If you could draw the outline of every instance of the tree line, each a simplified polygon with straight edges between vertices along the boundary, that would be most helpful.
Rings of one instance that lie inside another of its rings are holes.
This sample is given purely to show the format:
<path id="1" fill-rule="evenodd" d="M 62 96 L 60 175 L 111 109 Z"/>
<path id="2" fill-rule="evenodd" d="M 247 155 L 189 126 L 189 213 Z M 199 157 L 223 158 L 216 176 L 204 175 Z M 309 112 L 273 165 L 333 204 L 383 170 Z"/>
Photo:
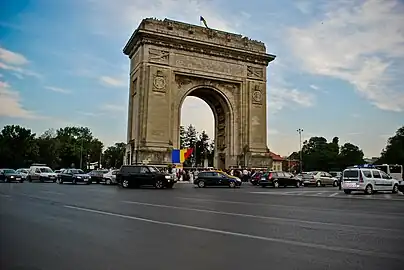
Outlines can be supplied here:
<path id="1" fill-rule="evenodd" d="M 55 130 L 50 129 L 38 136 L 29 129 L 16 125 L 7 125 L 0 131 L 0 167 L 17 168 L 29 167 L 33 163 L 43 163 L 55 169 L 59 168 L 78 167 L 86 168 L 91 163 L 100 163 L 105 168 L 119 168 L 123 163 L 126 143 L 122 142 L 117 143 L 104 149 L 104 143 L 94 136 L 88 127 L 66 127 Z M 320 170 L 328 171 L 341 170 L 351 165 L 365 163 L 363 151 L 357 146 L 348 142 L 340 146 L 338 136 L 329 142 L 323 137 L 313 137 L 303 143 L 302 149 L 303 171 Z M 206 159 L 209 166 L 213 166 L 214 154 L 214 140 L 210 139 L 205 131 L 197 132 L 194 126 L 180 127 L 180 148 L 194 148 L 194 153 L 183 165 L 187 167 L 193 166 L 204 167 Z M 382 151 L 379 159 L 375 164 L 399 164 L 404 165 L 404 126 L 397 130 L 395 134 L 387 140 L 386 146 Z M 289 156 L 287 160 L 300 161 L 300 152 L 296 151 Z M 290 163 L 286 162 L 284 169 L 288 167 Z"/>
<path id="2" fill-rule="evenodd" d="M 360 164 L 365 164 L 364 155 L 363 151 L 357 146 L 348 142 L 340 146 L 338 137 L 334 137 L 330 143 L 323 137 L 312 137 L 303 143 L 302 150 L 293 153 L 289 156 L 288 160 L 295 160 L 300 161 L 300 155 L 302 158 L 302 163 L 303 171 L 311 171 L 318 170 L 325 171 L 342 170 L 349 166 Z M 404 165 L 404 126 L 397 130 L 395 134 L 387 140 L 386 147 L 383 149 L 379 158 L 374 164 L 395 164 Z M 299 166 L 292 169 L 299 171 Z"/>

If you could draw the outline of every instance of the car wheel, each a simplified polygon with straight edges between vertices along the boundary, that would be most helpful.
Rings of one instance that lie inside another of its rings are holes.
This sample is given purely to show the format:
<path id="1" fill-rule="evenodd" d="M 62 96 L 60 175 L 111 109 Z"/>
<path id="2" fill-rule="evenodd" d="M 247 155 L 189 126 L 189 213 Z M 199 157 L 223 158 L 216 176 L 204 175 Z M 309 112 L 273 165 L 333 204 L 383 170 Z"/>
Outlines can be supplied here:
<path id="1" fill-rule="evenodd" d="M 365 193 L 366 195 L 370 195 L 373 194 L 373 189 L 371 185 L 367 185 L 365 189 Z"/>
<path id="2" fill-rule="evenodd" d="M 105 181 L 106 185 L 111 185 L 111 181 L 112 180 L 108 179 Z"/>
<path id="3" fill-rule="evenodd" d="M 205 186 L 205 182 L 202 180 L 198 182 L 198 187 L 200 188 L 204 188 Z"/>
<path id="4" fill-rule="evenodd" d="M 300 181 L 296 181 L 295 187 L 298 188 L 300 187 Z"/>
<path id="5" fill-rule="evenodd" d="M 316 184 L 317 187 L 321 187 L 322 183 L 321 185 L 321 181 L 317 181 Z"/>
<path id="6" fill-rule="evenodd" d="M 273 184 L 273 185 L 275 188 L 279 188 L 279 184 L 278 181 L 274 181 Z"/>
<path id="7" fill-rule="evenodd" d="M 72 184 L 75 184 L 73 185 L 77 184 L 76 179 L 74 177 L 72 180 Z"/>
<path id="8" fill-rule="evenodd" d="M 155 183 L 155 188 L 160 189 L 164 188 L 163 181 L 161 180 L 157 180 Z"/>
<path id="9" fill-rule="evenodd" d="M 123 180 L 122 183 L 122 187 L 125 188 L 129 188 L 129 181 L 127 180 Z"/>
<path id="10" fill-rule="evenodd" d="M 396 183 L 393 187 L 392 193 L 394 194 L 398 193 L 398 186 Z"/>
<path id="11" fill-rule="evenodd" d="M 334 181 L 333 184 L 334 187 L 337 187 L 338 185 L 338 181 Z"/>
<path id="12" fill-rule="evenodd" d="M 351 190 L 344 190 L 344 193 L 347 194 L 351 194 Z"/>
<path id="13" fill-rule="evenodd" d="M 229 184 L 230 189 L 231 188 L 235 188 L 236 187 L 236 183 L 233 181 L 232 180 Z"/>

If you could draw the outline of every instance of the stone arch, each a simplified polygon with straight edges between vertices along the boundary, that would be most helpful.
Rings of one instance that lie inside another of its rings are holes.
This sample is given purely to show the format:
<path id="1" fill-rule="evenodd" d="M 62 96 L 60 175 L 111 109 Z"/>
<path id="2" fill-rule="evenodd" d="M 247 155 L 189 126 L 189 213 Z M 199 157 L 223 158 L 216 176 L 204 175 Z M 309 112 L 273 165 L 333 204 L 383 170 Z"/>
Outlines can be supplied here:
<path id="1" fill-rule="evenodd" d="M 171 164 L 171 150 L 179 146 L 180 111 L 185 97 L 191 95 L 201 97 L 212 109 L 215 119 L 215 129 L 218 129 L 219 118 L 225 118 L 225 146 L 222 153 L 225 157 L 224 167 L 236 166 L 257 167 L 270 167 L 272 162 L 267 145 L 266 110 L 266 67 L 276 57 L 266 53 L 265 45 L 261 42 L 239 35 L 165 19 L 161 20 L 147 18 L 142 21 L 127 43 L 123 51 L 130 59 L 130 88 L 128 114 L 127 163 L 146 162 L 153 164 Z M 217 111 L 224 110 L 227 114 L 222 114 Z"/>
<path id="2" fill-rule="evenodd" d="M 179 148 L 179 124 L 181 121 L 181 112 L 183 103 L 186 97 L 191 96 L 197 97 L 204 101 L 211 109 L 214 117 L 214 136 L 215 146 L 214 167 L 219 168 L 224 168 L 228 167 L 228 161 L 234 153 L 234 136 L 236 136 L 233 123 L 234 123 L 234 105 L 226 93 L 216 86 L 196 85 L 178 93 L 176 106 L 174 107 L 178 109 L 174 112 L 174 115 L 178 115 L 176 125 L 173 126 L 174 130 L 177 134 L 174 147 Z"/>

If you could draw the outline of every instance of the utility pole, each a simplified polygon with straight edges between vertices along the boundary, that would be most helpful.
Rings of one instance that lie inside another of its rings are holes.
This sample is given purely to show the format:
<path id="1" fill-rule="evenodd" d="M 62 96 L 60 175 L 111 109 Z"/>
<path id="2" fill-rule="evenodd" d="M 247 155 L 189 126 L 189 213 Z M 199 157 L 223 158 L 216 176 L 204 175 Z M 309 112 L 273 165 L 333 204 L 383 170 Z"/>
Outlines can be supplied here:
<path id="1" fill-rule="evenodd" d="M 83 136 L 81 137 L 81 141 L 80 156 L 80 169 L 82 169 L 83 154 Z"/>
<path id="2" fill-rule="evenodd" d="M 299 132 L 299 136 L 300 152 L 300 163 L 299 161 L 300 167 L 300 173 L 302 173 L 302 164 L 303 166 L 302 161 L 302 137 L 303 129 L 299 128 L 300 129 L 297 129 L 298 134 Z"/>

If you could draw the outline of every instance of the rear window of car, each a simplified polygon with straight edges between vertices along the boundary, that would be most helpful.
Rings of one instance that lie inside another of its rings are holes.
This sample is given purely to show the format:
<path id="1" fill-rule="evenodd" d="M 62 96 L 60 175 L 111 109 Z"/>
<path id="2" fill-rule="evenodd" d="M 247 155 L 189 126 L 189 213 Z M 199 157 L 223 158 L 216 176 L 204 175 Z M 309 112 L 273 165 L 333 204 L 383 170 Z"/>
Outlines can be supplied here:
<path id="1" fill-rule="evenodd" d="M 140 167 L 138 166 L 124 166 L 121 168 L 121 172 L 124 173 L 140 173 Z"/>
<path id="2" fill-rule="evenodd" d="M 372 174 L 371 171 L 367 170 L 362 170 L 363 175 L 367 178 L 372 178 Z"/>
<path id="3" fill-rule="evenodd" d="M 343 172 L 343 177 L 346 178 L 357 178 L 359 177 L 359 173 L 358 170 L 347 170 Z"/>

